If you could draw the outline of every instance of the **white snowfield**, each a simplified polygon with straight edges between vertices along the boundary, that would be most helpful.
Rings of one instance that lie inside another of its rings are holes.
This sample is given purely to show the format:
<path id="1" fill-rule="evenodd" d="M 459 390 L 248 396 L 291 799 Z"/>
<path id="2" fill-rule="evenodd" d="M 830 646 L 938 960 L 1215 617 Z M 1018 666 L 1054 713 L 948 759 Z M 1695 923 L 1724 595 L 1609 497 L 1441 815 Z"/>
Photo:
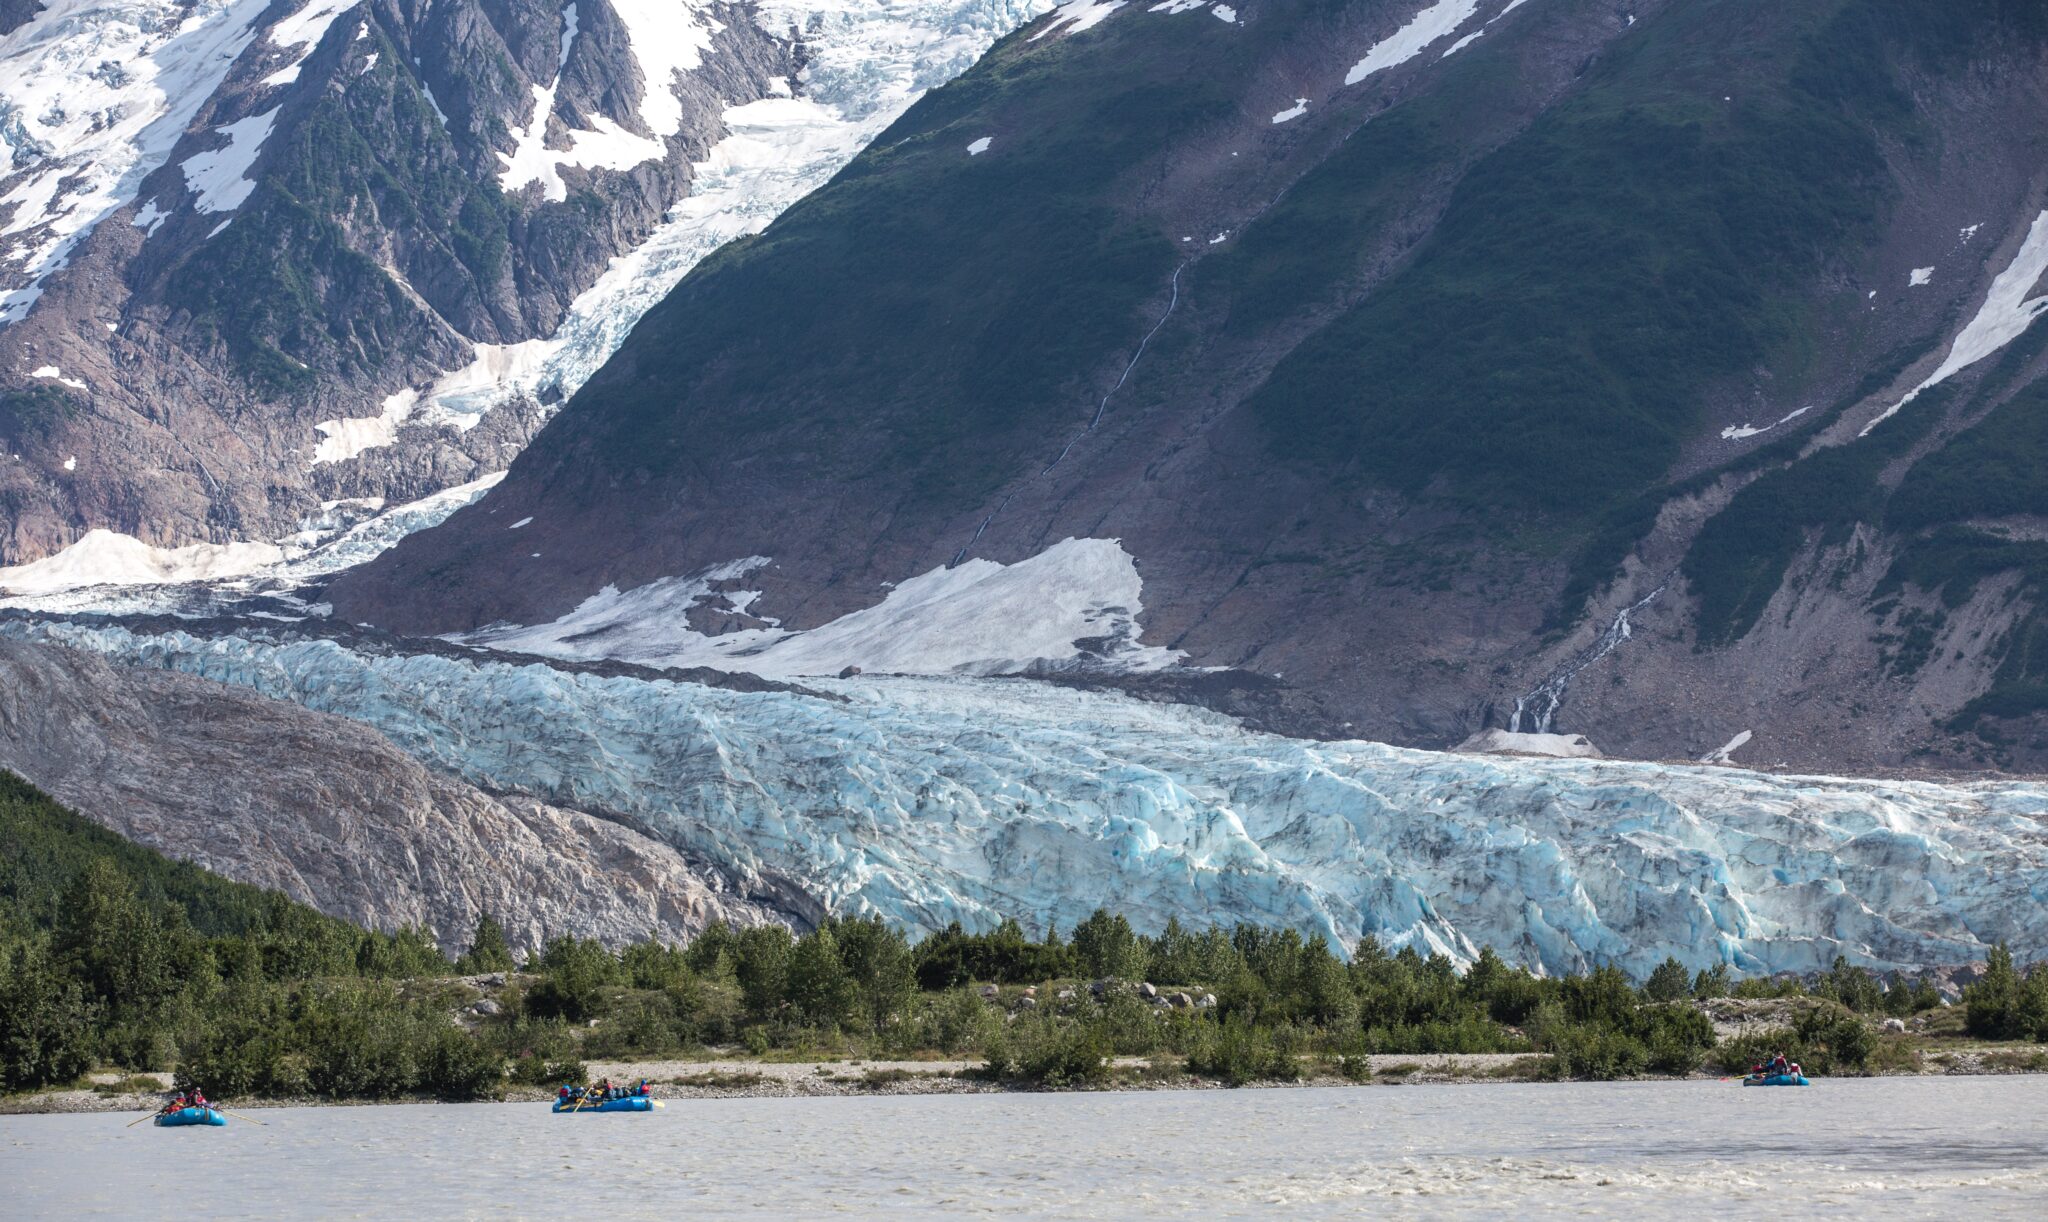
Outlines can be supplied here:
<path id="1" fill-rule="evenodd" d="M 1901 399 L 1869 422 L 1857 435 L 1862 438 L 1925 392 L 1956 374 L 1998 352 L 2025 333 L 2043 313 L 2048 313 L 2048 292 L 2034 295 L 2048 269 L 2048 211 L 2038 215 L 2012 264 L 1995 279 L 1982 306 L 1968 325 L 1957 335 L 1945 360 L 1932 374 Z M 1916 272 L 1914 284 L 1921 283 Z"/>
<path id="2" fill-rule="evenodd" d="M 158 549 L 122 533 L 100 529 L 91 531 L 62 553 L 26 565 L 0 568 L 0 592 L 35 595 L 88 586 L 146 586 L 238 576 L 284 560 L 283 550 L 271 544 L 197 544 L 174 549 Z"/>
<path id="3" fill-rule="evenodd" d="M 714 597 L 713 586 L 746 577 L 773 562 L 768 557 L 747 557 L 686 577 L 663 579 L 622 594 L 609 586 L 554 623 L 530 627 L 499 625 L 451 638 L 459 642 L 573 660 L 617 660 L 652 666 L 705 667 L 777 677 L 832 675 L 851 665 L 873 673 L 998 675 L 1079 666 L 1124 671 L 1163 670 L 1182 655 L 1138 642 L 1143 589 L 1133 559 L 1115 540 L 1070 538 L 1011 566 L 979 558 L 932 570 L 896 585 L 877 603 L 804 633 L 774 624 L 709 636 L 692 628 L 685 616 Z M 724 594 L 739 610 L 752 606 L 756 593 Z"/>
<path id="4" fill-rule="evenodd" d="M 1552 972 L 1609 962 L 1642 974 L 1670 954 L 1694 969 L 1725 961 L 1748 973 L 1824 968 L 1838 953 L 1872 968 L 1975 961 L 1995 939 L 2039 946 L 2048 936 L 2048 787 L 2010 782 L 1952 785 L 1773 776 L 1721 768 L 1423 753 L 1360 742 L 1308 743 L 1251 732 L 1217 715 L 1012 679 L 862 679 L 813 683 L 844 701 L 790 693 L 745 694 L 674 683 L 560 673 L 539 664 L 355 653 L 333 642 L 287 643 L 133 634 L 121 628 L 1 622 L 0 632 L 96 650 L 121 663 L 174 668 L 370 723 L 417 757 L 494 792 L 513 791 L 625 817 L 744 876 L 766 869 L 803 880 L 834 913 L 876 913 L 909 930 L 933 930 L 954 919 L 983 930 L 1004 915 L 1069 927 L 1099 903 L 1128 912 L 1139 925 L 1240 920 L 1285 924 L 1351 944 L 1363 934 L 1468 960 L 1482 944 Z"/>
<path id="5" fill-rule="evenodd" d="M 1453 33 L 1477 12 L 1481 0 L 1436 0 L 1416 13 L 1407 24 L 1372 47 L 1348 72 L 1344 81 L 1345 86 L 1354 85 L 1381 71 L 1400 65 L 1422 53 L 1428 46 Z"/>
<path id="6" fill-rule="evenodd" d="M 496 473 L 386 511 L 380 501 L 329 504 L 324 520 L 306 523 L 298 534 L 278 544 L 201 544 L 165 550 L 112 530 L 95 530 L 55 555 L 24 565 L 0 568 L 0 608 L 53 612 L 99 612 L 113 614 L 177 613 L 193 600 L 210 605 L 214 593 L 229 602 L 259 585 L 283 591 L 371 559 L 408 534 L 435 525 L 503 480 L 503 473 Z M 348 504 L 371 516 L 336 517 L 331 512 Z M 213 591 L 194 591 L 198 583 L 211 583 Z"/>
<path id="7" fill-rule="evenodd" d="M 1517 754 L 1564 758 L 1602 758 L 1601 752 L 1583 735 L 1550 733 L 1517 732 L 1495 728 L 1481 731 L 1469 737 L 1454 749 L 1460 752 L 1491 754 Z"/>
<path id="8" fill-rule="evenodd" d="M 1046 0 L 762 0 L 756 18 L 772 33 L 803 30 L 808 60 L 796 83 L 798 96 L 771 97 L 729 108 L 722 114 L 727 133 L 694 168 L 690 192 L 641 245 L 615 258 L 601 278 L 577 298 L 552 337 L 508 345 L 477 344 L 475 359 L 421 390 L 417 419 L 466 428 L 501 403 L 554 386 L 566 400 L 617 350 L 640 317 L 668 294 L 697 263 L 730 240 L 760 232 L 785 208 L 830 178 L 925 92 L 963 72 L 998 38 L 1054 6 Z M 616 0 L 644 74 L 654 80 L 697 63 L 692 22 L 711 22 L 680 7 L 672 15 L 684 28 L 674 49 L 642 49 L 661 40 L 647 30 L 669 10 L 642 0 Z M 642 120 L 656 133 L 679 129 L 680 112 L 672 91 L 642 99 Z M 536 135 L 518 174 L 553 174 L 539 159 L 558 157 Z M 542 134 L 551 102 L 526 120 Z"/>
<path id="9" fill-rule="evenodd" d="M 20 319 L 40 295 L 43 283 L 99 221 L 131 202 L 142 180 L 163 163 L 199 109 L 253 38 L 268 0 L 46 0 L 43 11 L 0 40 L 0 237 L 10 238 L 9 268 L 0 279 L 0 325 Z"/>
<path id="10" fill-rule="evenodd" d="M 195 195 L 194 207 L 201 212 L 223 212 L 237 210 L 253 191 L 256 184 L 247 175 L 273 127 L 280 107 L 219 127 L 215 134 L 226 139 L 225 144 L 213 150 L 196 154 L 179 164 L 188 187 Z"/>

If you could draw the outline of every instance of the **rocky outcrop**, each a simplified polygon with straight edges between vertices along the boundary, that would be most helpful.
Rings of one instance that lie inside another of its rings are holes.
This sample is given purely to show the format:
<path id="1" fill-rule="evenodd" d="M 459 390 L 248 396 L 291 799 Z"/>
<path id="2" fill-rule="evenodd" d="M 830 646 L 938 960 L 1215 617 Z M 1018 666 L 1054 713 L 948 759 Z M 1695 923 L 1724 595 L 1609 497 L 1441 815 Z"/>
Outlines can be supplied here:
<path id="1" fill-rule="evenodd" d="M 615 944 L 644 938 L 684 941 L 710 923 L 804 922 L 802 889 L 786 886 L 779 897 L 742 895 L 720 874 L 624 823 L 518 796 L 498 797 L 430 771 L 365 725 L 181 674 L 112 667 L 95 655 L 0 639 L 0 766 L 15 771 L 77 811 L 139 843 L 244 882 L 271 887 L 325 912 L 375 928 L 423 925 L 450 951 L 460 951 L 480 913 L 501 920 L 515 946 L 530 949 L 559 934 L 593 937 Z"/>
<path id="2" fill-rule="evenodd" d="M 377 498 L 397 504 L 504 469 L 561 395 L 547 386 L 451 414 L 422 396 L 446 375 L 483 383 L 559 330 L 579 295 L 659 226 L 726 130 L 727 109 L 787 91 L 800 56 L 787 30 L 768 33 L 743 4 L 615 8 L 606 0 L 300 0 L 269 6 L 72 3 L 37 17 L 8 3 L 5 19 L 22 23 L 0 48 L 9 82 L 0 91 L 0 210 L 11 248 L 0 256 L 0 565 L 48 556 L 98 526 L 163 546 L 283 539 L 334 500 Z"/>

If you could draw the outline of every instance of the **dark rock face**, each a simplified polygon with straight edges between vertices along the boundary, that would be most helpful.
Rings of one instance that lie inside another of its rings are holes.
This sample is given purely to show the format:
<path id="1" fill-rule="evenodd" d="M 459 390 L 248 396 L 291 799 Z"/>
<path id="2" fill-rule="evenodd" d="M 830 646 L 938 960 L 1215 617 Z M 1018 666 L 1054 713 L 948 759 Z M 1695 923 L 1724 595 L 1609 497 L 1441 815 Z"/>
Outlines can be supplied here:
<path id="1" fill-rule="evenodd" d="M 1128 7 L 1077 33 L 1045 17 L 920 103 L 827 188 L 697 269 L 545 429 L 486 500 L 334 585 L 339 613 L 410 633 L 551 620 L 608 583 L 624 589 L 750 555 L 773 556 L 752 611 L 803 629 L 875 602 L 882 586 L 971 555 L 1012 563 L 1069 536 L 1117 538 L 1142 566 L 1147 641 L 1283 684 L 1219 692 L 1276 726 L 1445 747 L 1486 726 L 1586 734 L 1608 754 L 1697 757 L 1752 729 L 1747 758 L 1809 765 L 2024 764 L 2048 758 L 2036 726 L 2048 672 L 2034 610 L 2047 581 L 2040 476 L 2013 456 L 2048 444 L 2024 406 L 2043 370 L 2043 335 L 2030 333 L 1950 376 L 1864 438 L 1865 428 L 1933 373 L 2028 244 L 2048 194 L 2033 136 L 2048 119 L 2047 20 L 2037 8 L 1977 0 L 1942 14 L 1899 0 L 1760 7 L 1686 1 L 1491 3 L 1408 59 L 1374 51 L 1430 5 L 1405 3 L 1269 3 L 1225 21 Z M 491 523 L 528 518 L 515 546 Z"/>
<path id="2" fill-rule="evenodd" d="M 27 22 L 44 7 L 40 0 L 0 0 L 0 36 L 9 33 Z"/>
<path id="3" fill-rule="evenodd" d="M 554 935 L 593 937 L 615 944 L 651 938 L 683 942 L 711 923 L 789 923 L 816 906 L 792 886 L 784 897 L 749 897 L 660 841 L 614 821 L 516 796 L 495 797 L 427 770 L 373 730 L 353 722 L 173 672 L 115 669 L 96 656 L 0 639 L 0 766 L 17 772 L 81 813 L 144 845 L 241 881 L 274 888 L 332 915 L 381 929 L 423 925 L 450 951 L 461 950 L 480 913 L 500 919 L 516 946 L 532 950 Z"/>
<path id="4" fill-rule="evenodd" d="M 711 34 L 700 67 L 667 81 L 644 81 L 622 20 L 605 0 L 579 0 L 572 39 L 562 5 L 546 0 L 366 0 L 336 16 L 310 46 L 281 33 L 294 5 L 265 16 L 167 158 L 120 209 L 98 222 L 45 281 L 35 307 L 0 331 L 0 565 L 50 555 L 96 525 L 161 545 L 284 537 L 324 501 L 378 496 L 396 504 L 503 468 L 547 415 L 546 402 L 514 403 L 463 429 L 423 419 L 409 422 L 403 444 L 315 463 L 319 422 L 377 417 L 380 405 L 474 359 L 483 345 L 510 345 L 551 335 L 574 300 L 688 193 L 693 165 L 724 134 L 723 109 L 760 98 L 796 68 L 794 43 L 765 34 L 744 6 L 712 5 L 700 14 Z M 508 160 L 536 122 L 540 149 L 565 150 L 571 131 L 602 127 L 645 146 L 646 158 L 623 169 L 560 166 L 558 192 L 542 181 L 505 186 Z M 187 162 L 261 141 L 241 173 L 248 193 L 233 205 L 191 188 Z M 674 95 L 683 115 L 675 132 L 651 133 L 641 114 L 649 90 Z M 23 149 L 0 172 L 0 194 L 67 151 Z M 0 258 L 0 291 L 28 275 Z M 548 115 L 535 116 L 537 90 L 553 101 Z"/>

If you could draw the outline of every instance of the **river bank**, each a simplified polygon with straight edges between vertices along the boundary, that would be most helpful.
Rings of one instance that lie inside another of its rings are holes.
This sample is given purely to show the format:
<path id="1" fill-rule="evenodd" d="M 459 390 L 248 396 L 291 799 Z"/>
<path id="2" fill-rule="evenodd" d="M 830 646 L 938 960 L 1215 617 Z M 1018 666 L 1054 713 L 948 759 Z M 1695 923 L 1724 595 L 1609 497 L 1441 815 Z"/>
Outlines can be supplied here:
<path id="1" fill-rule="evenodd" d="M 161 1130 L 102 1115 L 0 1117 L 0 1173 L 11 1214 L 26 1217 L 146 1216 L 204 1184 L 212 1218 L 358 1218 L 427 1211 L 444 1218 L 496 1218 L 573 1201 L 576 1209 L 628 1217 L 905 1219 L 966 1216 L 1351 1219 L 1390 1211 L 1404 1218 L 1625 1217 L 1641 1222 L 1822 1216 L 1880 1219 L 2037 1217 L 2048 1178 L 2048 1078 L 1976 1077 L 1938 1083 L 1922 1078 L 1838 1079 L 1811 1090 L 1752 1090 L 1698 1081 L 1341 1089 L 984 1093 L 925 1098 L 701 1100 L 637 1116 L 567 1120 L 534 1103 L 481 1103 L 428 1108 L 271 1108 L 222 1129 Z"/>
<path id="2" fill-rule="evenodd" d="M 585 1066 L 590 1081 L 650 1082 L 657 1097 L 667 1099 L 766 1099 L 936 1095 L 1046 1093 L 1042 1086 L 988 1079 L 979 1060 L 870 1060 L 792 1061 L 731 1058 L 592 1061 Z M 1551 1058 L 1545 1054 L 1379 1054 L 1363 1058 L 1370 1075 L 1346 1076 L 1321 1062 L 1305 1062 L 1299 1080 L 1251 1082 L 1242 1089 L 1282 1089 L 1521 1082 L 1552 1083 Z M 91 1085 L 0 1097 L 0 1115 L 138 1113 L 155 1107 L 172 1088 L 171 1072 L 124 1074 L 108 1072 L 90 1075 Z M 1976 1077 L 2048 1074 L 2048 1048 L 2020 1046 L 1949 1050 L 1922 1057 L 1917 1068 L 1900 1068 L 1836 1081 L 1888 1078 Z M 1115 1057 L 1107 1080 L 1065 1093 L 1233 1090 L 1229 1083 L 1185 1072 L 1176 1057 Z M 362 1105 L 369 1101 L 292 1098 L 232 1101 L 237 1109 Z M 503 1097 L 506 1102 L 546 1102 L 554 1098 L 554 1088 L 508 1084 Z M 1728 1075 L 1701 1073 L 1685 1078 L 1640 1078 L 1631 1081 L 1733 1081 Z M 394 1104 L 436 1103 L 428 1097 L 410 1097 L 376 1102 Z"/>

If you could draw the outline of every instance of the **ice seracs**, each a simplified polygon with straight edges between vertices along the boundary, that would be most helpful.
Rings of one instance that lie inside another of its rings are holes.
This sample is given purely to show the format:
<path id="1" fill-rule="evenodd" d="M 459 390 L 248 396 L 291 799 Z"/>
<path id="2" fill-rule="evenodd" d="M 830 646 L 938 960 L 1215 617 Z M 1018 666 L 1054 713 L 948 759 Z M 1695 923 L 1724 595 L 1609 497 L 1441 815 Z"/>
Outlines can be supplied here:
<path id="1" fill-rule="evenodd" d="M 960 678 L 806 679 L 806 691 L 743 692 L 495 659 L 355 651 L 333 640 L 292 640 L 288 627 L 223 637 L 11 619 L 0 633 L 93 649 L 120 663 L 176 669 L 364 721 L 425 762 L 494 793 L 528 795 L 627 819 L 738 879 L 795 878 L 831 913 L 874 913 L 906 929 L 988 928 L 1005 915 L 1070 927 L 1098 904 L 1127 912 L 1139 926 L 1241 920 L 1323 933 L 1345 948 L 1364 935 L 1469 962 L 1481 945 L 1552 972 L 1610 963 L 1642 976 L 1669 954 L 1694 969 L 1725 961 L 1747 974 L 1823 969 L 1839 954 L 1873 968 L 1978 961 L 1992 942 L 2048 943 L 2048 786 L 2025 782 L 1950 784 L 1779 776 L 1713 767 L 1420 752 L 1361 742 L 1304 742 L 1253 732 L 1218 714 L 1045 684 Z"/>

